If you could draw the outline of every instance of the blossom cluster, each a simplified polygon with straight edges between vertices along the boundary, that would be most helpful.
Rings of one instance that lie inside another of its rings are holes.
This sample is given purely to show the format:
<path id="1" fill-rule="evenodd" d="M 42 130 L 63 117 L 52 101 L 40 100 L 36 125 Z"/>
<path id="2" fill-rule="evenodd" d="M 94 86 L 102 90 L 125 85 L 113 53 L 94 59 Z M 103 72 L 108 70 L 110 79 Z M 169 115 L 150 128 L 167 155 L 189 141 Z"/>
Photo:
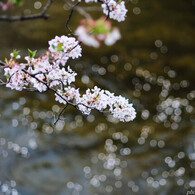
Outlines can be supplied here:
<path id="1" fill-rule="evenodd" d="M 135 110 L 128 100 L 121 96 L 116 96 L 112 93 L 106 90 L 103 90 L 95 86 L 94 89 L 87 89 L 85 93 L 81 94 L 78 89 L 71 86 L 71 83 L 75 81 L 76 73 L 66 64 L 68 59 L 71 58 L 73 59 L 81 56 L 81 48 L 75 38 L 70 37 L 62 36 L 60 37 L 56 37 L 49 42 L 49 48 L 47 52 L 41 56 L 35 59 L 36 52 L 29 50 L 29 55 L 25 57 L 26 63 L 20 63 L 16 60 L 20 58 L 19 52 L 15 50 L 10 54 L 11 58 L 9 61 L 7 59 L 4 69 L 4 75 L 6 76 L 7 80 L 6 86 L 12 89 L 18 90 L 20 91 L 24 89 L 32 89 L 36 90 L 40 92 L 44 92 L 47 90 L 52 90 L 55 94 L 55 100 L 67 106 L 69 104 L 77 108 L 84 114 L 90 114 L 91 110 L 95 109 L 101 112 L 108 111 L 116 118 L 122 121 L 128 122 L 134 119 L 136 114 Z"/>
<path id="2" fill-rule="evenodd" d="M 75 40 L 75 38 L 71 38 L 65 36 L 57 37 L 49 42 L 50 47 L 47 53 L 38 58 L 34 58 L 32 53 L 28 56 L 24 57 L 27 63 L 19 63 L 15 60 L 21 57 L 16 51 L 10 54 L 11 58 L 6 64 L 4 71 L 7 78 L 7 87 L 21 91 L 25 87 L 31 86 L 38 90 L 38 91 L 42 92 L 47 90 L 46 83 L 50 87 L 61 85 L 65 86 L 70 84 L 75 81 L 76 72 L 72 71 L 70 67 L 67 67 L 67 71 L 65 68 L 60 68 L 60 64 L 64 66 L 69 58 L 78 58 L 81 54 L 81 48 Z M 52 60 L 50 60 L 50 56 L 52 56 Z"/>
<path id="3" fill-rule="evenodd" d="M 11 59 L 12 60 L 10 60 L 8 65 L 12 67 L 6 67 L 4 70 L 5 74 L 4 74 L 7 78 L 7 82 L 6 87 L 8 87 L 12 89 L 15 89 L 20 91 L 23 90 L 24 86 L 28 85 L 27 84 L 26 79 L 26 74 L 21 70 L 26 66 L 25 64 L 21 64 L 15 63 L 15 61 Z"/>
<path id="4" fill-rule="evenodd" d="M 64 100 L 70 101 L 69 100 L 73 101 L 78 105 L 78 109 L 84 114 L 89 115 L 92 109 L 95 109 L 102 112 L 107 109 L 114 117 L 119 119 L 120 121 L 127 122 L 131 121 L 135 118 L 136 114 L 135 110 L 132 105 L 133 104 L 129 104 L 128 100 L 121 96 L 116 96 L 112 93 L 106 90 L 103 90 L 95 86 L 94 89 L 87 89 L 85 94 L 81 95 L 79 92 L 79 89 L 77 89 L 70 87 L 66 88 L 64 91 L 60 90 L 59 91 L 59 92 L 61 96 L 60 98 L 56 93 L 56 101 L 58 101 L 64 104 L 68 103 Z"/>
<path id="5" fill-rule="evenodd" d="M 109 18 L 116 20 L 119 22 L 124 21 L 127 13 L 127 10 L 125 6 L 125 2 L 124 1 L 110 0 L 100 0 L 99 2 L 103 3 L 102 4 L 101 6 L 103 10 L 103 13 L 107 15 L 108 17 L 109 15 Z M 85 0 L 85 3 L 90 3 L 95 2 L 95 3 L 99 1 L 97 0 Z M 77 0 L 80 2 L 81 2 L 81 0 Z"/>
<path id="6" fill-rule="evenodd" d="M 59 68 L 61 67 L 55 65 L 55 67 L 49 63 L 49 59 L 47 55 L 45 55 L 41 58 L 33 59 L 29 62 L 33 64 L 25 64 L 19 63 L 21 64 L 14 62 L 12 58 L 7 64 L 8 68 L 7 66 L 4 70 L 5 71 L 5 75 L 7 78 L 7 82 L 6 87 L 10 87 L 12 89 L 18 90 L 20 91 L 24 89 L 24 87 L 28 87 L 31 86 L 33 87 L 40 92 L 43 92 L 47 90 L 47 86 L 52 87 L 62 85 L 64 86 L 68 84 L 68 85 L 75 81 L 75 79 L 76 73 L 69 68 L 71 67 L 68 67 L 66 71 L 65 68 Z"/>
<path id="7" fill-rule="evenodd" d="M 81 21 L 81 25 L 77 28 L 75 32 L 78 37 L 78 39 L 88 46 L 91 46 L 97 48 L 100 46 L 100 42 L 103 41 L 104 41 L 105 44 L 109 46 L 113 45 L 115 42 L 121 38 L 120 32 L 119 32 L 118 28 L 112 28 L 111 23 L 110 21 L 105 21 L 105 18 L 100 18 L 99 20 L 87 19 Z"/>
<path id="8" fill-rule="evenodd" d="M 119 3 L 118 3 L 114 0 L 105 0 L 103 4 L 102 3 L 103 12 L 104 14 L 109 15 L 110 18 L 118 21 L 119 22 L 124 21 L 126 16 L 127 10 L 125 7 L 125 3 L 126 2 L 122 1 Z"/>
<path id="9" fill-rule="evenodd" d="M 52 56 L 54 61 L 58 64 L 60 64 L 65 65 L 68 59 L 70 58 L 74 59 L 80 57 L 81 55 L 81 48 L 78 42 L 75 38 L 71 37 L 63 36 L 60 37 L 56 36 L 55 38 L 50 41 L 49 42 L 49 50 Z"/>

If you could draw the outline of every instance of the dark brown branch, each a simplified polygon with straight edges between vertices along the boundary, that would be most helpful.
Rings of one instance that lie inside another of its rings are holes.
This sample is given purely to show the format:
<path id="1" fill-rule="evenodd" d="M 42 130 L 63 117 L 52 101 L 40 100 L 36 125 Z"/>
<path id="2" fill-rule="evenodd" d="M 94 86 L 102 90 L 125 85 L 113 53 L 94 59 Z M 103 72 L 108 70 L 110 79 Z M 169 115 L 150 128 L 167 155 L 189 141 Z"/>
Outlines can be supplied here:
<path id="1" fill-rule="evenodd" d="M 108 5 L 108 3 L 106 3 L 107 9 L 108 9 L 108 13 L 106 18 L 105 21 L 108 20 L 108 19 L 110 15 L 110 11 L 111 11 Z"/>
<path id="2" fill-rule="evenodd" d="M 65 106 L 58 115 L 57 119 L 55 120 L 54 125 L 59 121 L 61 116 L 65 110 L 68 106 L 68 104 L 65 105 Z"/>
<path id="3" fill-rule="evenodd" d="M 49 86 L 47 82 L 41 80 L 35 76 L 24 69 L 22 69 L 22 71 L 38 81 L 40 83 L 44 84 L 47 88 L 47 89 L 52 91 L 56 94 L 68 104 L 74 107 L 75 108 L 77 108 L 78 105 L 82 105 L 86 107 L 87 108 L 92 109 L 96 109 L 93 107 L 91 107 L 82 103 L 75 104 L 71 102 L 70 102 L 66 99 L 60 94 L 59 94 L 57 90 Z"/>
<path id="4" fill-rule="evenodd" d="M 80 2 L 77 2 L 76 4 L 72 6 L 71 11 L 68 18 L 66 22 L 66 27 L 68 30 L 70 34 L 70 35 L 75 36 L 71 29 L 70 30 L 69 24 L 73 14 L 73 12 L 76 6 L 79 5 Z"/>
<path id="5" fill-rule="evenodd" d="M 19 21 L 31 20 L 38 19 L 48 19 L 49 17 L 48 13 L 47 15 L 46 13 L 49 8 L 53 2 L 55 0 L 48 0 L 47 4 L 45 6 L 41 12 L 37 14 L 33 14 L 24 16 L 13 16 L 1 15 L 0 17 L 0 21 L 14 22 Z"/>
<path id="6" fill-rule="evenodd" d="M 102 4 L 105 3 L 108 10 L 108 13 L 106 18 L 105 21 L 108 20 L 108 19 L 110 15 L 111 10 L 110 9 L 107 2 L 103 0 L 98 0 L 98 2 Z"/>

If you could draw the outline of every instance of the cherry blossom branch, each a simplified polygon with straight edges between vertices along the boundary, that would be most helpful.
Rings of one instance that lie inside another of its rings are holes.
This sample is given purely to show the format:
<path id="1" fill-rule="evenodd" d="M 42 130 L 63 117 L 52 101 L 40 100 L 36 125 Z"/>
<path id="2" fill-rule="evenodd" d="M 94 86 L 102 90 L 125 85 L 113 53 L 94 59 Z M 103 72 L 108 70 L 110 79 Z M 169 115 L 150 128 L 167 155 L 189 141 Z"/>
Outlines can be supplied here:
<path id="1" fill-rule="evenodd" d="M 112 93 L 106 90 L 101 89 L 96 86 L 92 89 L 87 89 L 84 94 L 80 94 L 79 89 L 73 88 L 70 84 L 75 81 L 75 76 L 77 75 L 69 66 L 65 69 L 66 64 L 69 58 L 75 59 L 82 55 L 82 49 L 80 46 L 81 41 L 77 41 L 74 37 L 63 36 L 59 37 L 57 36 L 53 39 L 49 41 L 49 47 L 47 52 L 39 58 L 34 58 L 37 52 L 29 50 L 29 56 L 25 56 L 26 64 L 17 62 L 20 57 L 19 51 L 15 50 L 9 55 L 11 56 L 10 60 L 6 60 L 6 63 L 0 61 L 0 65 L 4 70 L 4 75 L 8 82 L 0 81 L 2 85 L 7 85 L 5 86 L 19 91 L 26 90 L 33 91 L 37 90 L 41 93 L 45 92 L 49 90 L 53 92 L 55 96 L 55 100 L 65 105 L 59 114 L 55 124 L 57 123 L 67 106 L 70 105 L 79 110 L 84 114 L 89 115 L 91 110 L 95 109 L 100 112 L 108 112 L 121 121 L 129 122 L 134 119 L 136 114 L 135 110 L 125 97 L 120 96 L 116 96 Z M 103 12 L 113 18 L 119 21 L 123 21 L 127 10 L 125 9 L 124 2 L 118 3 L 114 0 L 106 1 L 98 1 L 102 3 Z M 75 36 L 69 26 L 69 24 L 75 8 L 81 2 L 77 2 L 72 8 L 66 23 L 66 26 L 71 35 Z M 93 28 L 88 34 L 92 34 L 95 32 Z M 44 14 L 45 13 L 48 8 L 46 8 Z"/>
<path id="2" fill-rule="evenodd" d="M 92 109 L 96 109 L 93 107 L 91 107 L 82 103 L 79 103 L 75 104 L 71 102 L 66 99 L 61 95 L 59 94 L 57 90 L 49 86 L 47 82 L 43 81 L 36 77 L 36 75 L 30 73 L 24 69 L 22 69 L 23 72 L 35 79 L 40 83 L 44 84 L 47 88 L 47 90 L 51 90 L 52 91 L 62 99 L 68 104 L 74 107 L 75 108 L 79 105 L 85 106 L 87 108 Z"/>
<path id="3" fill-rule="evenodd" d="M 69 86 L 63 90 L 59 90 L 57 82 L 54 89 L 50 84 L 52 83 L 46 81 L 49 79 L 53 81 L 51 75 L 43 75 L 46 73 L 43 71 L 42 77 L 37 78 L 41 74 L 35 74 L 31 73 L 32 69 L 25 66 L 24 64 L 18 64 L 11 59 L 10 63 L 8 62 L 0 64 L 5 68 L 5 75 L 10 74 L 14 69 L 14 73 L 11 75 L 11 79 L 8 78 L 8 86 L 6 83 L 6 87 L 10 87 L 13 89 L 20 90 L 24 89 L 25 84 L 29 86 L 29 85 L 33 84 L 36 89 L 40 92 L 45 92 L 49 90 L 55 93 L 56 98 L 55 100 L 60 102 L 64 104 L 65 106 L 61 112 L 60 112 L 58 117 L 54 124 L 56 124 L 62 114 L 69 104 L 70 105 L 79 110 L 84 114 L 88 115 L 91 111 L 95 109 L 100 112 L 114 114 L 112 115 L 120 120 L 128 122 L 134 119 L 136 114 L 134 109 L 131 104 L 128 103 L 128 100 L 121 96 L 115 96 L 107 90 L 102 90 L 98 87 L 94 87 L 94 89 L 90 90 L 88 89 L 85 94 L 81 97 L 79 91 Z M 67 78 L 68 80 L 70 75 L 74 76 L 74 72 L 69 68 L 68 69 L 70 74 Z M 35 68 L 40 66 L 37 64 L 35 64 Z M 35 90 L 30 88 L 25 88 L 28 90 Z M 68 71 L 61 74 L 68 74 Z M 67 81 L 63 80 L 61 81 L 67 83 Z M 37 84 L 32 80 L 35 79 Z M 60 72 L 59 68 L 56 72 Z M 26 67 L 21 69 L 21 66 Z M 69 83 L 72 79 L 68 81 Z M 28 68 L 28 70 L 24 69 Z M 60 69 L 64 71 L 66 70 Z M 15 64 L 11 63 L 14 62 Z M 40 71 L 37 72 L 40 73 Z M 13 77 L 14 74 L 14 79 Z"/>
<path id="4" fill-rule="evenodd" d="M 33 14 L 24 16 L 13 16 L 1 15 L 0 17 L 0 21 L 14 22 L 19 21 L 31 20 L 38 19 L 48 19 L 49 17 L 48 13 L 47 15 L 46 13 L 49 8 L 53 2 L 55 0 L 48 0 L 47 4 L 45 6 L 41 12 L 37 14 Z"/>
<path id="5" fill-rule="evenodd" d="M 70 102 L 67 100 L 61 95 L 60 95 L 56 89 L 50 87 L 47 82 L 42 81 L 39 79 L 34 75 L 30 73 L 24 69 L 21 70 L 30 76 L 34 78 L 39 82 L 43 84 L 48 88 L 46 89 L 53 91 L 54 93 L 55 94 L 65 101 L 66 103 L 65 107 L 62 110 L 58 115 L 57 119 L 54 123 L 54 126 L 60 119 L 60 117 L 68 106 L 69 105 L 70 105 L 75 108 L 76 108 L 80 105 L 81 105 L 87 108 L 92 110 L 96 108 L 95 107 L 89 106 L 82 103 L 79 103 L 75 104 L 71 102 Z M 98 111 L 103 112 L 105 111 L 101 111 L 100 110 Z M 61 82 L 63 83 L 62 80 Z"/>
<path id="6" fill-rule="evenodd" d="M 71 102 L 66 99 L 60 94 L 59 94 L 57 90 L 49 86 L 49 83 L 55 81 L 55 80 L 53 80 L 49 82 L 43 81 L 36 77 L 38 75 L 42 73 L 43 74 L 45 73 L 41 72 L 41 71 L 36 74 L 32 74 L 25 70 L 26 69 L 21 69 L 21 71 L 35 79 L 40 83 L 46 86 L 47 87 L 47 91 L 50 90 L 54 92 L 54 94 L 58 96 L 66 102 L 66 105 L 61 112 L 60 112 L 58 117 L 54 124 L 56 124 L 60 118 L 60 117 L 63 113 L 65 109 L 66 109 L 68 105 L 70 105 L 75 108 L 76 108 L 80 105 L 84 106 L 89 109 L 95 109 L 95 107 L 89 106 L 79 102 L 80 103 L 75 104 Z M 4 62 L 0 61 L 0 66 L 4 67 L 7 65 Z M 1 85 L 5 85 L 10 82 L 11 78 L 13 75 L 9 78 L 8 82 L 1 83 L 3 84 Z M 64 85 L 62 81 L 58 79 L 55 79 L 59 81 L 60 81 L 61 85 L 62 84 L 64 90 Z M 33 88 L 26 88 L 27 90 L 31 90 L 35 91 L 35 89 Z"/>

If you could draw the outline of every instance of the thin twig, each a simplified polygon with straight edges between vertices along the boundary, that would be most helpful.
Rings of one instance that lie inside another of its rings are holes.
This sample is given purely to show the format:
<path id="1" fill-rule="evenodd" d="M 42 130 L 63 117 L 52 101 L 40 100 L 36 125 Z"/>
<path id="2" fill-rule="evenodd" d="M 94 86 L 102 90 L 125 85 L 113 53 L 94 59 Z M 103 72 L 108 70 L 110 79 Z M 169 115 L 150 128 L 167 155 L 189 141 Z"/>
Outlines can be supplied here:
<path id="1" fill-rule="evenodd" d="M 57 119 L 55 120 L 54 125 L 59 121 L 61 116 L 65 110 L 68 106 L 68 104 L 65 105 L 65 106 L 58 115 Z"/>
<path id="2" fill-rule="evenodd" d="M 70 30 L 69 24 L 72 17 L 73 12 L 76 6 L 80 4 L 80 2 L 77 2 L 76 4 L 72 6 L 71 11 L 66 22 L 66 27 L 69 31 L 70 35 L 75 36 L 71 29 Z"/>
<path id="3" fill-rule="evenodd" d="M 46 13 L 49 8 L 53 2 L 55 0 L 48 0 L 47 4 L 45 6 L 41 12 L 37 14 L 33 14 L 24 16 L 13 16 L 1 15 L 0 17 L 0 21 L 14 22 L 19 21 L 31 20 L 43 18 L 41 19 L 48 19 L 49 17 L 48 13 L 47 15 Z"/>

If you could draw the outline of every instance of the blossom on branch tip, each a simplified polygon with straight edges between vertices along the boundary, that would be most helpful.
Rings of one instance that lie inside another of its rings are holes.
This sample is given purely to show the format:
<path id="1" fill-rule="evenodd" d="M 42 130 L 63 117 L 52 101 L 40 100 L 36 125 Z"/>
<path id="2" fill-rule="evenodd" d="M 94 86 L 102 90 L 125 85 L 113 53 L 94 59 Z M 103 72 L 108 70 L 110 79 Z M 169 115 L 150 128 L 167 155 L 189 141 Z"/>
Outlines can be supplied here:
<path id="1" fill-rule="evenodd" d="M 107 15 L 108 17 L 109 15 L 109 18 L 116 20 L 119 22 L 124 21 L 128 10 L 126 9 L 125 5 L 125 1 L 118 0 L 120 1 L 114 0 L 85 0 L 85 3 L 100 2 L 101 2 L 101 6 L 103 10 L 103 13 Z M 78 2 L 81 2 L 81 0 L 78 0 Z"/>
<path id="2" fill-rule="evenodd" d="M 104 0 L 104 3 L 101 5 L 103 9 L 103 13 L 107 15 L 108 17 L 109 15 L 109 18 L 116 20 L 119 22 L 124 21 L 126 16 L 127 10 L 125 6 L 125 2 L 123 1 L 122 1 L 119 3 L 114 0 Z"/>
<path id="3" fill-rule="evenodd" d="M 102 90 L 96 86 L 92 89 L 87 89 L 85 93 L 81 96 L 78 89 L 73 88 L 71 87 L 65 88 L 64 92 L 63 90 L 58 90 L 58 95 L 56 92 L 55 96 L 56 96 L 55 100 L 61 103 L 66 105 L 68 100 L 69 101 L 73 101 L 77 106 L 78 104 L 78 108 L 84 115 L 89 115 L 92 109 L 95 109 L 101 112 L 108 111 L 116 118 L 117 118 L 121 121 L 126 122 L 132 121 L 135 118 L 136 114 L 135 110 L 132 105 L 133 104 L 129 104 L 128 100 L 121 96 L 114 96 L 114 94 L 106 90 Z"/>
<path id="4" fill-rule="evenodd" d="M 59 64 L 62 64 L 64 66 L 69 58 L 75 59 L 81 56 L 81 52 L 82 50 L 78 42 L 75 38 L 71 37 L 69 37 L 62 35 L 64 36 L 59 37 L 57 36 L 53 39 L 49 41 L 49 51 L 50 51 L 53 58 L 59 66 Z"/>

